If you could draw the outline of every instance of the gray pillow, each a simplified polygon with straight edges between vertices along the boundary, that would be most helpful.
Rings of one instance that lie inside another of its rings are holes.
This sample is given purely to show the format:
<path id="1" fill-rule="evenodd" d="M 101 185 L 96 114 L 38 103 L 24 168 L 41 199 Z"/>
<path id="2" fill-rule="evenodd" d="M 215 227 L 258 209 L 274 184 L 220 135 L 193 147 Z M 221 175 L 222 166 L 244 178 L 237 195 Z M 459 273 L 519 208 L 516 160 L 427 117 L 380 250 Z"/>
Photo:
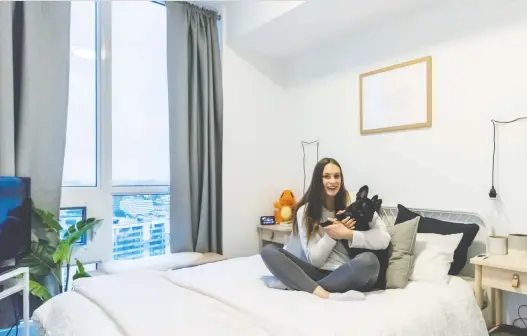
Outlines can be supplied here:
<path id="1" fill-rule="evenodd" d="M 301 244 L 300 239 L 298 236 L 296 236 L 291 232 L 284 246 L 284 249 L 300 259 L 307 262 L 307 258 L 304 252 Z"/>
<path id="2" fill-rule="evenodd" d="M 399 288 L 405 288 L 407 284 L 414 261 L 415 256 L 412 253 L 415 242 L 420 217 L 416 217 L 412 219 L 387 228 L 391 236 L 391 243 L 389 251 L 389 259 L 386 274 L 387 283 L 386 288 L 394 289 Z"/>

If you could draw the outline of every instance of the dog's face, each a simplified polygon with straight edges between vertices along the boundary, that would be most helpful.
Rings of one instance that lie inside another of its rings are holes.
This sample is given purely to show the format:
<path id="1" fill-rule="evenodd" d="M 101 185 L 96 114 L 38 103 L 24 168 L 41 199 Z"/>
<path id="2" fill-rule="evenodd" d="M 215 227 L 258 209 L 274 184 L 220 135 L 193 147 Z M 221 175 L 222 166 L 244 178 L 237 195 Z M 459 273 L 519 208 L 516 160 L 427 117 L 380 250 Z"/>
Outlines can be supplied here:
<path id="1" fill-rule="evenodd" d="M 362 186 L 356 196 L 356 200 L 348 207 L 343 215 L 346 217 L 350 217 L 356 220 L 355 230 L 360 231 L 366 231 L 370 229 L 369 223 L 372 221 L 375 212 L 379 212 L 382 202 L 382 200 L 376 195 L 370 199 L 367 196 L 369 190 L 368 186 Z"/>

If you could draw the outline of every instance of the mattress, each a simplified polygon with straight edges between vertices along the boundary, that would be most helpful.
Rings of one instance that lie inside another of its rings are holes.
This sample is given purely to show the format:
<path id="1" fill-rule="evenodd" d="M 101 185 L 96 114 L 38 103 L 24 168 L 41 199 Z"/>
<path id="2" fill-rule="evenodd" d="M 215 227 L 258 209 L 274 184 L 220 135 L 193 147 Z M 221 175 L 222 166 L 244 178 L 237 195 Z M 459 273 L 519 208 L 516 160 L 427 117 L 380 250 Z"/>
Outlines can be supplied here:
<path id="1" fill-rule="evenodd" d="M 37 310 L 34 317 L 37 324 L 50 335 L 93 335 L 91 328 L 97 327 L 109 336 L 138 336 L 144 334 L 141 325 L 155 325 L 155 333 L 150 329 L 150 335 L 201 335 L 205 333 L 212 335 L 315 335 L 408 336 L 425 334 L 429 336 L 479 336 L 488 335 L 482 314 L 476 303 L 471 283 L 459 277 L 452 277 L 446 285 L 411 281 L 405 289 L 394 289 L 368 293 L 366 301 L 342 302 L 322 299 L 308 293 L 271 289 L 265 286 L 259 278 L 270 274 L 260 258 L 256 255 L 172 271 L 113 275 L 75 281 L 74 290 L 56 297 Z M 77 324 L 90 315 L 90 326 Z"/>

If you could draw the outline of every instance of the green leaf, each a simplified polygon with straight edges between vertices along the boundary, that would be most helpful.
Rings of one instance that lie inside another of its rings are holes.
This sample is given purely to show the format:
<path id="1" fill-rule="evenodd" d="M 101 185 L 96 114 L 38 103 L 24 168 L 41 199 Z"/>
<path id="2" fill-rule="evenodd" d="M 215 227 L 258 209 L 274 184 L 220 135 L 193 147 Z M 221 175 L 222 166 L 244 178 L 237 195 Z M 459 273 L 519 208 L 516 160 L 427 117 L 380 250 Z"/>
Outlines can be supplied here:
<path id="1" fill-rule="evenodd" d="M 75 280 L 79 278 L 91 277 L 91 275 L 86 272 L 84 267 L 82 263 L 77 259 L 76 260 L 77 270 L 75 274 L 72 279 Z"/>
<path id="2" fill-rule="evenodd" d="M 38 297 L 44 302 L 52 298 L 47 288 L 35 281 L 31 280 L 29 282 L 29 290 L 31 294 Z"/>
<path id="3" fill-rule="evenodd" d="M 50 246 L 56 247 L 59 245 L 60 241 L 60 235 L 58 232 L 48 229 L 44 229 L 44 236 L 41 238 L 47 240 Z"/>
<path id="4" fill-rule="evenodd" d="M 71 244 L 66 240 L 62 240 L 57 247 L 52 256 L 53 262 L 61 265 L 66 261 L 68 261 Z"/>
<path id="5" fill-rule="evenodd" d="M 59 222 L 56 218 L 54 214 L 48 211 L 40 209 L 35 207 L 34 210 L 35 212 L 40 218 L 45 229 L 46 228 L 52 230 L 58 233 L 59 232 L 63 229 Z"/>
<path id="6" fill-rule="evenodd" d="M 55 251 L 53 247 L 48 244 L 48 242 L 42 239 L 38 239 L 40 240 L 31 242 L 31 250 L 21 259 L 20 266 L 23 267 L 29 267 L 29 272 L 34 275 L 43 277 L 48 275 L 54 271 L 57 266 L 53 259 L 53 255 Z"/>
<path id="7" fill-rule="evenodd" d="M 92 229 L 96 225 L 103 221 L 102 220 L 93 218 L 88 218 L 88 219 L 80 221 L 75 225 L 70 227 L 66 233 L 65 232 L 64 240 L 67 240 L 70 245 L 76 242 L 88 231 Z"/>

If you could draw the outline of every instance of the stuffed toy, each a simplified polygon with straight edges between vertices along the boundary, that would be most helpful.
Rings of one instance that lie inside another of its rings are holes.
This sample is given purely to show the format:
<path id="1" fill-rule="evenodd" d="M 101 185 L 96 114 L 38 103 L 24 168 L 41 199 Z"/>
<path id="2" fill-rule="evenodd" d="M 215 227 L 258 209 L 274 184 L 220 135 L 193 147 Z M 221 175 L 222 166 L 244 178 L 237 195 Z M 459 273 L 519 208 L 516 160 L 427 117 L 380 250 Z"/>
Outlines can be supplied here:
<path id="1" fill-rule="evenodd" d="M 284 190 L 281 195 L 278 201 L 274 203 L 274 209 L 275 207 L 274 214 L 276 224 L 285 223 L 291 223 L 293 219 L 293 209 L 297 202 L 296 201 L 293 192 L 290 190 Z"/>

